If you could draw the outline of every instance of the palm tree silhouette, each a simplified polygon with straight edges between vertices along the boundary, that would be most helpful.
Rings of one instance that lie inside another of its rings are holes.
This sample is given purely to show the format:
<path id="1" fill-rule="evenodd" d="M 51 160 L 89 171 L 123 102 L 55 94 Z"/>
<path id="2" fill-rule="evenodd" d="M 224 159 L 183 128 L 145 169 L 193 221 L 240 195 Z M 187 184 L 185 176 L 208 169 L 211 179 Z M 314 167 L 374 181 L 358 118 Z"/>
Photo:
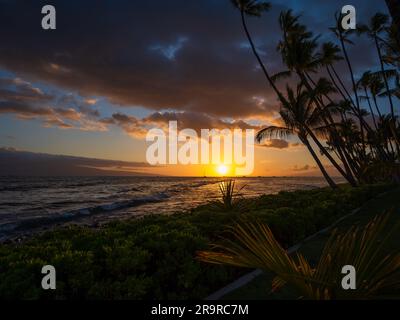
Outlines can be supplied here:
<path id="1" fill-rule="evenodd" d="M 399 31 L 394 25 L 387 27 L 388 17 L 382 14 L 376 14 L 371 20 L 369 26 L 360 26 L 361 31 L 366 33 L 374 42 L 379 56 L 380 70 L 375 72 L 367 71 L 356 82 L 356 73 L 347 51 L 347 44 L 353 44 L 349 37 L 352 32 L 341 29 L 341 15 L 335 14 L 336 26 L 331 29 L 338 38 L 338 45 L 331 42 L 324 43 L 320 46 L 319 36 L 315 36 L 304 24 L 300 23 L 300 16 L 293 14 L 292 10 L 283 11 L 279 17 L 279 24 L 282 31 L 282 38 L 276 47 L 287 69 L 272 75 L 268 70 L 260 56 L 246 24 L 246 16 L 259 17 L 270 8 L 270 3 L 254 0 L 230 0 L 240 12 L 242 25 L 252 50 L 269 84 L 276 94 L 281 105 L 280 114 L 285 123 L 284 127 L 270 126 L 260 131 L 257 136 L 258 141 L 273 136 L 297 135 L 307 148 L 330 185 L 336 187 L 319 158 L 324 155 L 343 177 L 353 186 L 364 181 L 364 170 L 370 166 L 380 162 L 393 162 L 398 156 L 400 148 L 399 137 L 400 129 L 394 116 L 393 98 L 400 98 L 400 77 L 398 70 L 400 63 L 400 46 L 397 38 Z M 336 64 L 341 61 L 346 61 L 350 77 L 352 89 L 348 90 L 342 75 L 336 70 Z M 378 97 L 387 96 L 390 102 L 392 123 L 387 123 L 387 118 L 380 108 Z M 295 90 L 286 84 L 286 92 L 281 92 L 276 83 L 286 78 L 296 79 L 298 83 Z M 362 108 L 361 101 L 368 102 L 369 112 Z M 372 115 L 373 127 L 363 118 Z M 394 88 L 388 88 L 391 83 L 397 84 Z M 393 151 L 393 142 L 396 142 L 396 152 Z M 319 148 L 320 156 L 315 152 Z M 388 69 L 389 64 L 395 69 Z"/>
<path id="2" fill-rule="evenodd" d="M 376 13 L 371 19 L 369 25 L 363 25 L 359 26 L 358 31 L 360 34 L 365 33 L 370 38 L 374 41 L 378 54 L 379 58 L 381 71 L 387 94 L 389 101 L 391 114 L 394 120 L 395 117 L 393 100 L 392 99 L 392 95 L 390 91 L 388 81 L 385 70 L 383 56 L 381 48 L 380 37 L 379 37 L 382 32 L 388 28 L 388 24 L 389 18 L 387 15 L 380 13 Z"/>
<path id="3" fill-rule="evenodd" d="M 260 142 L 265 139 L 275 137 L 286 138 L 291 135 L 296 135 L 307 148 L 329 185 L 333 188 L 337 188 L 336 184 L 329 175 L 312 146 L 308 138 L 310 134 L 313 135 L 311 128 L 315 127 L 321 123 L 321 113 L 319 109 L 313 107 L 313 101 L 308 91 L 304 89 L 303 84 L 298 84 L 295 92 L 287 85 L 287 98 L 281 100 L 281 106 L 280 115 L 285 125 L 284 127 L 274 126 L 270 126 L 263 129 L 257 133 L 256 140 Z"/>
<path id="4" fill-rule="evenodd" d="M 330 29 L 336 36 L 339 40 L 346 63 L 348 67 L 351 79 L 353 90 L 355 96 L 355 100 L 357 111 L 357 116 L 359 120 L 361 133 L 361 137 L 363 146 L 363 153 L 365 157 L 366 151 L 364 128 L 367 125 L 363 118 L 361 110 L 360 104 L 355 77 L 353 69 L 346 47 L 345 43 L 350 44 L 354 44 L 349 38 L 351 31 L 349 30 L 344 30 L 341 26 L 341 19 L 342 15 L 337 13 L 335 15 L 336 22 L 336 26 Z"/>
<path id="5" fill-rule="evenodd" d="M 394 25 L 396 26 L 397 30 L 400 30 L 400 0 L 386 0 L 386 3 L 388 7 L 392 17 Z M 398 46 L 400 46 L 400 34 L 398 31 L 396 35 Z"/>
<path id="6" fill-rule="evenodd" d="M 285 76 L 285 77 L 296 74 L 309 93 L 313 93 L 312 98 L 313 102 L 319 110 L 325 109 L 323 120 L 326 126 L 330 126 L 332 141 L 335 144 L 338 155 L 344 166 L 344 171 L 342 168 L 321 143 L 311 130 L 309 134 L 320 150 L 329 160 L 332 164 L 352 186 L 357 184 L 354 178 L 346 155 L 343 151 L 343 143 L 335 128 L 333 118 L 323 101 L 323 97 L 327 98 L 332 105 L 333 101 L 328 95 L 335 90 L 329 81 L 321 77 L 317 82 L 313 80 L 311 74 L 317 73 L 321 65 L 320 58 L 317 53 L 318 43 L 318 36 L 314 37 L 312 32 L 308 31 L 306 27 L 298 22 L 300 16 L 294 16 L 291 10 L 281 12 L 279 21 L 283 34 L 283 39 L 279 42 L 277 50 L 281 53 L 283 62 L 285 63 L 289 70 L 279 74 L 279 77 Z"/>
<path id="7" fill-rule="evenodd" d="M 354 103 L 353 99 L 345 86 L 343 81 L 336 70 L 334 64 L 345 59 L 340 55 L 341 49 L 335 44 L 331 42 L 327 42 L 322 44 L 320 56 L 320 62 L 322 66 L 324 66 L 331 80 L 335 87 L 343 98 L 345 100 L 350 101 L 353 106 L 356 107 Z"/>
<path id="8" fill-rule="evenodd" d="M 373 81 L 373 77 L 371 71 L 366 71 L 357 83 L 357 87 L 362 90 L 364 91 L 365 96 L 361 96 L 360 98 L 364 98 L 367 101 L 369 108 L 370 113 L 372 117 L 375 129 L 378 130 L 377 122 L 376 119 L 375 114 L 372 108 L 370 97 L 368 93 L 368 88 L 370 88 Z M 380 117 L 381 117 L 381 115 L 378 106 L 377 108 L 376 96 L 375 94 L 374 98 L 375 106 L 377 110 Z"/>

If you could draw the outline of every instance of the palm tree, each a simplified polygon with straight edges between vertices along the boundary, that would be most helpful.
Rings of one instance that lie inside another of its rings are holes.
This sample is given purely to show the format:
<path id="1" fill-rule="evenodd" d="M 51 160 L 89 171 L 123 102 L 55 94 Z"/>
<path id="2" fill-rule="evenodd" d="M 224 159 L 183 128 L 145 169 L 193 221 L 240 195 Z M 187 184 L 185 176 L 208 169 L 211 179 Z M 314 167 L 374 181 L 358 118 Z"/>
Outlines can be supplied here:
<path id="1" fill-rule="evenodd" d="M 364 72 L 364 73 L 357 83 L 358 88 L 363 90 L 365 95 L 365 96 L 360 98 L 365 98 L 368 104 L 371 116 L 372 116 L 373 122 L 376 130 L 378 130 L 377 122 L 375 117 L 375 113 L 373 111 L 370 99 L 368 92 L 368 88 L 370 87 L 372 80 L 372 76 L 370 71 L 366 71 L 368 72 Z M 376 99 L 375 102 L 376 107 L 377 107 L 376 103 Z"/>
<path id="2" fill-rule="evenodd" d="M 330 29 L 336 36 L 339 40 L 350 74 L 354 93 L 357 111 L 357 115 L 359 119 L 361 134 L 363 146 L 363 152 L 365 156 L 365 147 L 366 149 L 364 138 L 364 132 L 365 122 L 362 116 L 361 110 L 354 73 L 352 65 L 349 57 L 347 51 L 345 43 L 352 44 L 354 43 L 348 38 L 350 31 L 343 30 L 340 22 L 341 20 L 341 15 L 335 14 L 336 22 L 336 27 Z"/>
<path id="3" fill-rule="evenodd" d="M 333 103 L 328 94 L 335 90 L 326 79 L 322 78 L 315 82 L 312 78 L 310 74 L 317 72 L 321 64 L 319 55 L 317 54 L 318 42 L 318 36 L 314 37 L 312 32 L 308 31 L 306 26 L 298 23 L 300 16 L 294 16 L 290 10 L 281 13 L 279 19 L 280 26 L 283 32 L 283 37 L 278 46 L 278 51 L 280 51 L 283 61 L 290 70 L 280 73 L 279 76 L 290 76 L 293 72 L 297 75 L 311 95 L 313 102 L 316 106 L 316 108 L 321 110 L 326 107 L 323 101 L 323 97 L 326 97 L 330 103 Z M 340 136 L 338 136 L 334 126 L 331 126 L 332 136 L 334 142 L 337 148 L 338 155 L 344 166 L 345 171 L 321 144 L 312 131 L 310 130 L 309 135 L 332 164 L 352 185 L 356 185 L 350 166 L 342 149 L 342 142 Z M 326 126 L 334 124 L 333 118 L 328 109 L 322 118 Z"/>
<path id="4" fill-rule="evenodd" d="M 278 97 L 282 96 L 280 92 L 277 88 L 269 73 L 258 52 L 250 33 L 247 26 L 246 20 L 246 16 L 261 17 L 262 13 L 270 9 L 270 2 L 260 2 L 256 0 L 231 0 L 232 4 L 240 11 L 242 25 L 245 32 L 250 45 L 255 56 L 269 84 L 274 90 Z"/>
<path id="5" fill-rule="evenodd" d="M 395 118 L 394 109 L 394 105 L 392 99 L 392 95 L 390 92 L 388 81 L 385 70 L 383 56 L 381 48 L 381 44 L 379 40 L 379 36 L 386 28 L 387 30 L 387 25 L 389 18 L 386 14 L 378 13 L 371 18 L 369 26 L 363 25 L 358 28 L 359 33 L 366 33 L 374 42 L 378 53 L 380 64 L 381 71 L 386 90 L 388 94 L 389 103 L 392 117 Z"/>
<path id="6" fill-rule="evenodd" d="M 370 74 L 370 76 L 368 80 L 368 86 L 372 96 L 374 103 L 376 109 L 380 119 L 382 119 L 382 114 L 378 105 L 377 101 L 377 97 L 381 94 L 384 89 L 385 86 L 380 76 L 376 74 Z"/>
<path id="7" fill-rule="evenodd" d="M 400 68 L 400 42 L 397 40 L 400 36 L 400 30 L 393 22 L 390 27 L 386 29 L 387 33 L 385 38 L 379 38 L 383 44 L 385 50 L 385 54 L 383 57 L 384 62 L 391 65 L 396 66 L 399 70 Z"/>
<path id="8" fill-rule="evenodd" d="M 314 108 L 309 93 L 305 90 L 303 90 L 303 84 L 298 84 L 295 92 L 287 85 L 287 99 L 285 98 L 281 100 L 281 106 L 280 115 L 285 124 L 286 127 L 270 126 L 261 130 L 257 133 L 256 140 L 259 142 L 266 138 L 276 137 L 285 138 L 291 135 L 296 135 L 307 148 L 329 185 L 333 188 L 337 188 L 336 184 L 329 175 L 317 155 L 308 139 L 308 135 L 313 131 L 309 128 L 319 124 L 321 120 L 321 115 L 318 109 Z"/>
<path id="9" fill-rule="evenodd" d="M 386 0 L 386 3 L 392 16 L 393 22 L 398 30 L 400 30 L 400 0 Z M 396 36 L 397 38 L 398 46 L 400 46 L 400 33 L 398 32 Z"/>
<path id="10" fill-rule="evenodd" d="M 242 25 L 252 50 L 264 75 L 283 106 L 293 105 L 296 99 L 302 98 L 301 93 L 306 92 L 309 105 L 305 109 L 314 114 L 312 122 L 305 121 L 301 124 L 281 128 L 269 127 L 259 132 L 258 140 L 273 135 L 295 134 L 306 146 L 328 181 L 327 173 L 315 151 L 316 146 L 322 153 L 353 187 L 361 180 L 361 170 L 375 159 L 388 160 L 387 144 L 377 133 L 379 126 L 373 110 L 372 99 L 379 118 L 383 117 L 378 105 L 378 96 L 388 95 L 391 102 L 391 112 L 393 103 L 391 96 L 397 97 L 398 88 L 390 90 L 388 80 L 396 74 L 397 70 L 386 70 L 384 64 L 391 64 L 398 67 L 399 46 L 393 41 L 395 33 L 393 28 L 383 35 L 386 25 L 385 15 L 377 15 L 373 18 L 369 27 L 364 29 L 375 41 L 381 64 L 381 70 L 373 74 L 367 71 L 357 83 L 355 79 L 355 73 L 347 51 L 346 44 L 353 44 L 349 39 L 350 31 L 342 30 L 340 22 L 340 16 L 336 15 L 336 27 L 331 29 L 339 39 L 340 46 L 330 43 L 324 43 L 319 51 L 319 37 L 315 35 L 299 22 L 300 16 L 293 15 L 291 10 L 283 11 L 279 17 L 279 23 L 284 36 L 277 48 L 287 69 L 272 76 L 261 58 L 249 31 L 246 21 L 247 16 L 259 17 L 270 8 L 270 3 L 259 0 L 231 0 L 232 4 L 240 11 Z M 291 77 L 293 75 L 299 78 L 300 83 L 295 94 L 292 89 L 287 88 L 287 98 L 277 87 L 276 82 L 280 79 Z M 354 94 L 349 91 L 335 68 L 335 64 L 344 59 L 348 67 Z M 358 90 L 362 89 L 368 104 L 374 123 L 374 130 L 363 118 L 369 114 L 362 108 Z M 289 112 L 282 106 L 281 117 L 296 118 L 294 114 Z M 330 80 L 320 76 L 322 66 L 327 71 Z M 356 123 L 351 120 L 354 115 L 358 118 L 359 128 L 355 127 Z M 397 131 L 392 134 L 398 148 Z M 396 131 L 396 124 L 392 124 L 390 129 Z M 343 100 L 336 101 L 338 92 Z M 342 124 L 338 123 L 336 115 L 340 116 Z M 322 132 L 325 143 L 320 140 Z"/>
<path id="11" fill-rule="evenodd" d="M 395 154 L 393 146 L 392 140 L 396 142 L 395 139 L 391 125 L 393 122 L 391 116 L 387 115 L 383 115 L 380 119 L 379 123 L 378 124 L 378 133 L 384 146 L 387 148 L 389 146 L 391 150 L 393 155 Z"/>
<path id="12" fill-rule="evenodd" d="M 336 88 L 343 98 L 344 100 L 348 100 L 355 107 L 354 102 L 344 83 L 335 68 L 334 64 L 345 59 L 340 55 L 341 49 L 335 44 L 331 42 L 325 42 L 322 46 L 319 60 L 322 66 L 325 66 L 327 72 L 332 82 Z"/>

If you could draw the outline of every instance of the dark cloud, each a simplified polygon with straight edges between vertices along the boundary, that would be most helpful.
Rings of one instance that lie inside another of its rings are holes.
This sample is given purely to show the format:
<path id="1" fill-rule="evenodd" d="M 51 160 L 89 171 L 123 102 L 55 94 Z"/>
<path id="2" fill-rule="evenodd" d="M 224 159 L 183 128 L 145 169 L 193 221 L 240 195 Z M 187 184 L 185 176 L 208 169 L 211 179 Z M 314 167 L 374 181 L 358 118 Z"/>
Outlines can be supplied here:
<path id="1" fill-rule="evenodd" d="M 88 98 L 83 100 L 81 99 L 77 99 L 76 95 L 70 94 L 65 94 L 57 98 L 56 104 L 60 110 L 65 109 L 78 111 L 83 114 L 92 118 L 97 118 L 100 116 L 100 112 L 95 108 L 96 100 Z"/>
<path id="2" fill-rule="evenodd" d="M 19 78 L 0 78 L 0 114 L 14 114 L 20 119 L 28 120 L 31 119 L 40 119 L 45 127 L 57 127 L 61 129 L 72 129 L 74 128 L 87 131 L 103 131 L 107 129 L 105 125 L 97 120 L 100 115 L 97 110 L 92 108 L 91 103 L 84 101 L 79 102 L 76 98 L 66 97 L 59 98 L 52 95 L 46 94 L 41 90 L 30 83 Z"/>
<path id="3" fill-rule="evenodd" d="M 5 176 L 9 175 L 26 176 L 24 175 L 33 176 L 90 176 L 121 175 L 147 175 L 145 169 L 150 167 L 147 163 L 139 162 L 129 162 L 77 157 L 20 151 L 12 147 L 0 147 L 0 175 Z"/>
<path id="4" fill-rule="evenodd" d="M 0 152 L 17 152 L 18 150 L 17 148 L 11 147 L 0 147 Z"/>
<path id="5" fill-rule="evenodd" d="M 251 125 L 242 120 L 232 121 L 227 121 L 216 118 L 203 113 L 189 112 L 156 112 L 142 119 L 120 113 L 113 114 L 111 118 L 106 118 L 99 121 L 107 125 L 116 125 L 120 127 L 129 134 L 136 137 L 142 137 L 146 135 L 149 129 L 154 128 L 160 128 L 166 131 L 170 121 L 177 121 L 178 130 L 189 128 L 194 130 L 199 134 L 201 129 L 244 129 L 253 129 L 257 130 L 261 127 Z"/>
<path id="6" fill-rule="evenodd" d="M 284 149 L 289 148 L 290 145 L 289 144 L 286 140 L 278 139 L 272 139 L 268 141 L 262 146 L 270 148 Z"/>
<path id="7" fill-rule="evenodd" d="M 272 148 L 281 149 L 285 149 L 297 147 L 301 147 L 304 145 L 300 143 L 291 143 L 285 140 L 281 139 L 269 139 L 263 144 L 257 144 L 257 146 L 261 147 Z"/>
<path id="8" fill-rule="evenodd" d="M 41 6 L 48 2 L 15 0 L 11 1 L 0 1 L 0 36 L 2 40 L 0 51 L 0 64 L 5 68 L 25 75 L 32 79 L 41 79 L 63 87 L 79 91 L 83 95 L 98 95 L 107 97 L 114 103 L 126 106 L 142 106 L 157 111 L 172 109 L 221 117 L 244 118 L 260 114 L 271 115 L 278 109 L 276 98 L 267 85 L 246 42 L 238 14 L 228 0 L 118 1 L 93 0 L 89 1 L 51 1 L 57 10 L 57 30 L 45 31 L 40 28 Z M 316 33 L 329 34 L 328 27 L 333 25 L 333 14 L 342 7 L 341 1 L 272 1 L 272 10 L 261 19 L 249 18 L 249 25 L 261 54 L 272 74 L 283 69 L 275 48 L 280 34 L 277 21 L 280 10 L 292 7 L 298 12 L 303 12 L 303 20 Z M 349 51 L 357 69 L 374 61 L 372 50 L 363 50 L 368 46 L 366 41 L 358 41 L 359 46 L 353 46 Z M 382 0 L 363 1 L 356 0 L 352 2 L 359 10 L 359 18 L 363 19 L 375 11 L 386 9 Z M 81 106 L 79 111 L 97 117 L 98 113 L 87 106 Z M 337 69 L 346 70 L 344 63 Z"/>
<path id="9" fill-rule="evenodd" d="M 46 116 L 53 114 L 53 112 L 50 108 L 40 107 L 36 107 L 32 105 L 26 103 L 14 101 L 0 101 L 0 113 L 15 113 L 23 117 Z"/>

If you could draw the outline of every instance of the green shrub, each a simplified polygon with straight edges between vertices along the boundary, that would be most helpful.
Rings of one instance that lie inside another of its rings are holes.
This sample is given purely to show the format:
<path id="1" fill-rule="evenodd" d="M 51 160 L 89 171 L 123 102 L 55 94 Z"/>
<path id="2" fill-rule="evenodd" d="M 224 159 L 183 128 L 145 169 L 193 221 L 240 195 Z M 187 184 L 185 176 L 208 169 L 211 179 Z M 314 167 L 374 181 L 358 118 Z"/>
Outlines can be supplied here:
<path id="1" fill-rule="evenodd" d="M 202 298 L 225 285 L 244 271 L 232 267 L 205 265 L 195 259 L 196 251 L 207 249 L 209 243 L 220 241 L 221 236 L 225 236 L 227 227 L 238 221 L 256 220 L 268 224 L 276 237 L 284 247 L 288 247 L 330 224 L 359 206 L 365 201 L 390 188 L 386 185 L 375 185 L 356 188 L 342 187 L 337 190 L 324 189 L 290 192 L 262 196 L 256 199 L 243 200 L 246 211 L 218 211 L 213 205 L 204 205 L 193 210 L 189 213 L 166 216 L 157 215 L 121 222 L 112 222 L 98 229 L 83 227 L 71 226 L 44 233 L 20 244 L 0 244 L 0 298 L 39 299 L 68 299 L 72 298 L 93 299 L 195 299 Z M 46 291 L 41 289 L 41 267 L 46 264 L 55 265 L 57 272 L 57 290 Z"/>

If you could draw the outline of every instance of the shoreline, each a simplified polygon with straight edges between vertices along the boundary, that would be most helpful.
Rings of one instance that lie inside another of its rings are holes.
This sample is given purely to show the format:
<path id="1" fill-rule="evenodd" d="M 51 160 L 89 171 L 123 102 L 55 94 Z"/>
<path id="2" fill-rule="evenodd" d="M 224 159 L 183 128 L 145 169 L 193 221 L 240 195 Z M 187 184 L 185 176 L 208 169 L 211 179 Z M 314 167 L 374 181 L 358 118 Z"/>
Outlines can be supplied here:
<path id="1" fill-rule="evenodd" d="M 0 284 L 3 280 L 5 285 L 0 288 L 0 298 L 36 299 L 43 298 L 47 299 L 72 298 L 97 299 L 203 299 L 236 279 L 245 273 L 242 269 L 204 264 L 196 260 L 196 252 L 205 249 L 225 236 L 228 226 L 236 222 L 255 219 L 268 224 L 278 240 L 284 247 L 288 248 L 336 221 L 378 194 L 393 189 L 392 185 L 369 185 L 356 188 L 342 186 L 337 190 L 321 188 L 311 190 L 285 191 L 272 195 L 266 195 L 253 199 L 246 199 L 240 209 L 228 211 L 220 210 L 211 205 L 203 205 L 187 212 L 166 216 L 156 214 L 126 221 L 112 221 L 97 228 L 82 226 L 70 226 L 57 228 L 15 243 L 0 244 L 0 264 L 2 269 L 0 273 Z M 64 286 L 57 294 L 43 292 L 40 288 L 25 291 L 20 288 L 35 288 L 41 275 L 40 270 L 44 264 L 54 265 Z M 5 280 L 15 278 L 15 273 L 22 275 L 18 286 Z M 74 291 L 67 290 L 74 283 Z"/>
<path id="2" fill-rule="evenodd" d="M 81 225 L 95 228 L 113 221 L 122 221 L 139 218 L 146 215 L 152 215 L 150 205 L 166 202 L 167 207 L 169 201 L 175 201 L 175 197 L 174 190 L 178 187 L 174 184 L 173 189 L 162 189 L 147 195 L 139 196 L 132 195 L 131 199 L 127 200 L 115 198 L 114 201 L 90 206 L 84 204 L 78 209 L 65 209 L 48 215 L 28 217 L 8 222 L 0 225 L 0 243 L 18 242 L 44 232 L 54 230 L 58 228 L 70 225 Z M 171 210 L 171 212 L 159 214 L 173 215 L 194 210 L 198 207 L 206 205 L 211 201 L 206 195 L 203 195 L 204 202 L 200 204 L 189 205 L 189 209 L 183 208 L 179 210 Z M 303 182 L 289 191 L 307 190 L 326 187 L 318 184 L 307 184 L 308 179 L 313 180 L 317 177 L 306 177 Z M 188 188 L 195 188 L 217 184 L 224 180 L 223 178 L 213 177 L 205 180 L 209 180 L 206 184 L 203 178 L 197 178 L 203 183 L 192 184 Z M 254 200 L 262 196 L 260 193 L 252 195 L 253 190 L 245 198 Z M 261 179 L 275 180 L 288 179 L 288 177 L 283 177 L 276 178 L 270 177 L 262 177 Z M 248 178 L 242 177 L 237 177 L 238 182 L 244 180 L 245 185 Z M 275 194 L 285 190 L 278 189 L 266 194 Z M 138 207 L 137 213 L 130 214 L 129 211 Z M 252 177 L 255 182 L 254 186 L 257 186 L 258 177 Z M 299 181 L 298 177 L 289 177 L 295 181 Z M 112 217 L 114 213 L 118 213 L 116 217 Z M 179 177 L 183 180 L 188 180 L 184 177 Z M 139 208 L 145 206 L 145 211 Z M 271 188 L 267 184 L 265 188 Z M 219 191 L 217 191 L 217 197 L 219 197 Z M 277 187 L 281 188 L 277 182 Z"/>

